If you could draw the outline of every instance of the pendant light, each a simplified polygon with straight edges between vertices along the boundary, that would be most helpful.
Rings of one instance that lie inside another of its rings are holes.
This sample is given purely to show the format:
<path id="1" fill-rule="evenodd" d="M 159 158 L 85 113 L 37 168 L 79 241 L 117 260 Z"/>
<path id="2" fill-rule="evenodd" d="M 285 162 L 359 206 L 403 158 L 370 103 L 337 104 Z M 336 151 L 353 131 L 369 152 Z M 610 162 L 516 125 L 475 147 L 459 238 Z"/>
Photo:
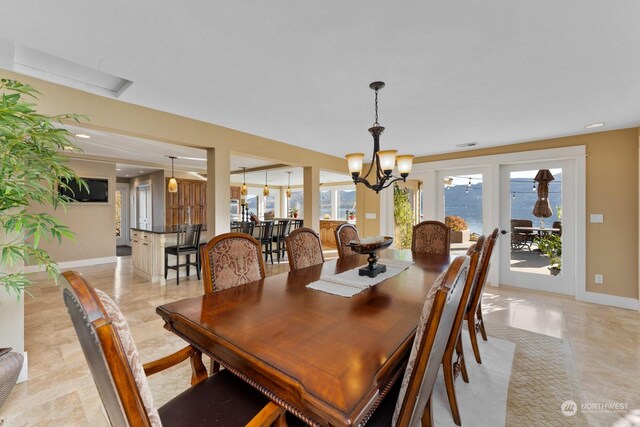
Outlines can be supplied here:
<path id="1" fill-rule="evenodd" d="M 240 193 L 243 198 L 247 196 L 248 192 L 246 182 L 246 167 L 241 167 L 242 170 L 243 168 L 243 182 Z"/>
<path id="2" fill-rule="evenodd" d="M 178 184 L 176 179 L 174 176 L 174 162 L 175 156 L 168 156 L 171 160 L 171 165 L 172 169 L 171 173 L 171 177 L 168 182 L 167 189 L 168 192 L 173 193 L 177 193 L 178 191 Z"/>
<path id="3" fill-rule="evenodd" d="M 290 182 L 290 177 L 292 172 L 287 172 L 288 176 L 288 186 L 286 190 L 286 198 L 290 198 L 292 193 L 291 191 Z"/>
<path id="4" fill-rule="evenodd" d="M 269 196 L 270 192 L 268 185 L 268 173 L 269 172 L 265 171 L 265 185 L 263 190 L 263 194 L 265 197 Z"/>

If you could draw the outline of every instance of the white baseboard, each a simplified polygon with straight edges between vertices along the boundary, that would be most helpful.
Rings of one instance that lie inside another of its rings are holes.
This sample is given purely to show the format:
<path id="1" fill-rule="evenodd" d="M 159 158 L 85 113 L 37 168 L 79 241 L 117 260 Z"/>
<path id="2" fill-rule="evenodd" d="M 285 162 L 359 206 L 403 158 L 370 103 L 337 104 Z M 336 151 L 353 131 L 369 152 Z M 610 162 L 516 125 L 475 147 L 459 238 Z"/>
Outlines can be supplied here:
<path id="1" fill-rule="evenodd" d="M 627 309 L 639 311 L 640 309 L 640 301 L 637 299 L 630 298 L 611 295 L 587 291 L 584 295 L 584 299 L 580 298 L 576 298 L 587 302 Z"/>
<path id="2" fill-rule="evenodd" d="M 117 256 L 112 256 L 110 257 L 105 257 L 79 260 L 60 262 L 58 264 L 59 269 L 66 269 L 87 266 L 117 262 Z M 41 272 L 45 271 L 43 267 L 37 265 L 25 266 L 25 273 L 32 273 Z"/>
<path id="3" fill-rule="evenodd" d="M 17 380 L 17 384 L 28 380 L 28 355 L 27 351 L 24 351 L 23 356 L 23 363 L 21 371 Z"/>

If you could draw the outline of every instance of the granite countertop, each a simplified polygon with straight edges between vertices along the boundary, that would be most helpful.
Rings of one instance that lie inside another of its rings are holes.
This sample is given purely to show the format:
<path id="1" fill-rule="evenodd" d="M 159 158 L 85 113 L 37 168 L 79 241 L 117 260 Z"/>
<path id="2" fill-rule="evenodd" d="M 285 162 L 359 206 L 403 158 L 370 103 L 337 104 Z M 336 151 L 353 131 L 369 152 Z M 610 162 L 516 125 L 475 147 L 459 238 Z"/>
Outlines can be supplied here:
<path id="1" fill-rule="evenodd" d="M 166 226 L 162 226 L 140 227 L 131 227 L 132 230 L 136 230 L 158 234 L 175 234 L 178 230 L 178 226 Z M 203 224 L 201 231 L 203 232 L 207 230 L 206 224 Z"/>

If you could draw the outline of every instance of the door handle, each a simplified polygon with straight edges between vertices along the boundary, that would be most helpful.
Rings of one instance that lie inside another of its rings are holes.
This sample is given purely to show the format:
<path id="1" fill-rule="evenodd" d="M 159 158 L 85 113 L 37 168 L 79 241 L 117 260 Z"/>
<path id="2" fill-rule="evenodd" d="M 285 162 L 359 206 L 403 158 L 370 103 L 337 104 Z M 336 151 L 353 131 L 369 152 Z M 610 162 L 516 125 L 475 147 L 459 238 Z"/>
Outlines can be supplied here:
<path id="1" fill-rule="evenodd" d="M 501 234 L 504 234 L 502 235 L 509 233 L 509 231 L 507 230 L 503 230 L 505 229 L 501 230 Z"/>

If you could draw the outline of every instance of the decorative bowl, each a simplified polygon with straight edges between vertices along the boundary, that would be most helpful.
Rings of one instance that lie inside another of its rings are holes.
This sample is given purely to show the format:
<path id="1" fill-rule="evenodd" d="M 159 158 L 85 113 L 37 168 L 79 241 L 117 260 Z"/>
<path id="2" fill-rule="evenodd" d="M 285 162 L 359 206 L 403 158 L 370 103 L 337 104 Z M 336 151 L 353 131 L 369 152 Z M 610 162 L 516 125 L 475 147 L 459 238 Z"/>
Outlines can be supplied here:
<path id="1" fill-rule="evenodd" d="M 353 251 L 359 254 L 368 254 L 382 250 L 388 248 L 393 242 L 393 237 L 384 236 L 384 240 L 379 242 L 371 243 L 363 243 L 355 241 L 352 241 L 347 244 Z"/>

